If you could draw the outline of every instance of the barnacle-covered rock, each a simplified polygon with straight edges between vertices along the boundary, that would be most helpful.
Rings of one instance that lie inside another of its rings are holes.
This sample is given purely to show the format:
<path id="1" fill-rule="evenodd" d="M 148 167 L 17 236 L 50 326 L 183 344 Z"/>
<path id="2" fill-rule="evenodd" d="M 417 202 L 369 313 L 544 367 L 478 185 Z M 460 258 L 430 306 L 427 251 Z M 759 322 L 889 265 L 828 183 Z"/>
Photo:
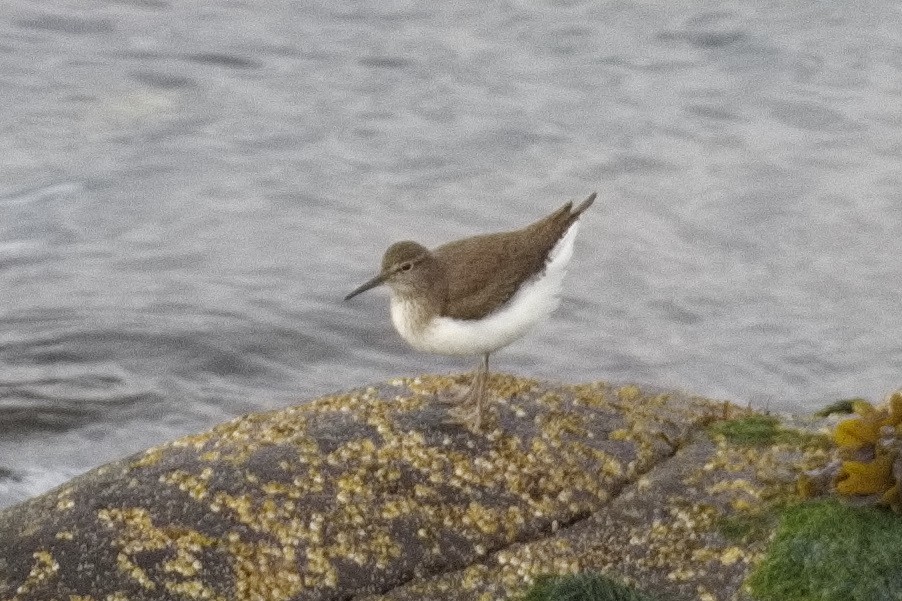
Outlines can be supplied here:
<path id="1" fill-rule="evenodd" d="M 322 398 L 302 406 L 244 417 L 94 470 L 38 498 L 0 512 L 0 600 L 155 600 L 288 601 L 342 599 L 390 590 L 410 581 L 475 565 L 516 542 L 540 538 L 601 508 L 624 487 L 667 458 L 712 411 L 712 402 L 673 393 L 607 385 L 557 386 L 496 374 L 489 383 L 494 397 L 487 431 L 476 433 L 448 422 L 447 406 L 435 402 L 436 395 L 451 394 L 458 381 L 448 377 L 423 377 Z M 462 580 L 447 598 L 461 599 Z"/>
<path id="2" fill-rule="evenodd" d="M 360 601 L 476 601 L 518 598 L 542 576 L 601 572 L 619 583 L 641 583 L 641 588 L 662 598 L 728 601 L 741 598 L 744 578 L 764 554 L 780 505 L 794 497 L 797 472 L 822 466 L 829 458 L 823 435 L 736 406 L 649 387 L 590 384 L 562 386 L 495 374 L 489 382 L 493 398 L 482 433 L 448 423 L 448 408 L 435 398 L 454 394 L 465 378 L 424 376 L 321 398 L 300 407 L 249 415 L 97 469 L 35 499 L 0 512 L 0 598 L 4 601 L 322 601 L 354 598 Z"/>

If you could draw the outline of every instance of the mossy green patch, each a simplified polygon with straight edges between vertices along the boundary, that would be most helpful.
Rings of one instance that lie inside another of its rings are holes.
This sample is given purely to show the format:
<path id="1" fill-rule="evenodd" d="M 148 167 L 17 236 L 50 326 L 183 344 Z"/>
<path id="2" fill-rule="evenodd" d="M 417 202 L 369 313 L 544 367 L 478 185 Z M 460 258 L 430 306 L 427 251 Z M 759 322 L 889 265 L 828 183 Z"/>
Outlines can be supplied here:
<path id="1" fill-rule="evenodd" d="M 902 601 L 902 517 L 887 510 L 865 507 L 850 507 L 831 500 L 794 505 L 783 512 L 778 530 L 766 556 L 747 581 L 754 598 L 764 601 Z"/>
<path id="2" fill-rule="evenodd" d="M 734 515 L 726 516 L 716 521 L 715 525 L 718 531 L 730 542 L 736 544 L 744 544 L 766 540 L 779 520 L 777 511 L 772 510 L 752 513 L 742 513 Z"/>
<path id="3" fill-rule="evenodd" d="M 778 418 L 766 415 L 752 415 L 746 417 L 730 420 L 716 422 L 709 427 L 709 433 L 722 436 L 730 443 L 745 446 L 763 446 L 775 444 L 789 444 L 801 447 L 825 447 L 830 445 L 829 438 L 823 435 L 788 429 L 782 427 Z"/>
<path id="4" fill-rule="evenodd" d="M 764 445 L 773 443 L 779 430 L 779 421 L 775 417 L 764 415 L 752 415 L 747 417 L 717 422 L 710 427 L 711 433 L 722 435 L 730 442 L 742 445 Z"/>
<path id="5" fill-rule="evenodd" d="M 592 572 L 563 576 L 551 576 L 540 578 L 524 597 L 522 601 L 659 601 L 632 588 L 614 581 L 602 574 Z"/>

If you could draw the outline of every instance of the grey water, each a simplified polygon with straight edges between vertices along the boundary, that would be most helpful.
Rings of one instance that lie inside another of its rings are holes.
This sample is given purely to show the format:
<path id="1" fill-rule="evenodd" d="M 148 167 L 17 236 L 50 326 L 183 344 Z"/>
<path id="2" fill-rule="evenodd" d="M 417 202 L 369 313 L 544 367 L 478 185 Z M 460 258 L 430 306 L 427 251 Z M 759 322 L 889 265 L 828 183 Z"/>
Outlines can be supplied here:
<path id="1" fill-rule="evenodd" d="M 425 2 L 178 0 L 2 0 L 0 4 L 0 507 L 34 495 L 99 464 L 248 412 L 277 408 L 401 375 L 469 370 L 476 361 L 421 355 L 407 348 L 390 327 L 385 292 L 371 292 L 345 304 L 340 298 L 374 273 L 385 246 L 404 238 L 434 245 L 473 233 L 520 227 L 564 203 L 598 191 L 600 199 L 584 219 L 561 307 L 549 321 L 493 358 L 494 369 L 567 382 L 605 380 L 646 382 L 771 409 L 808 411 L 841 397 L 863 396 L 877 400 L 902 384 L 902 34 L 902 10 L 895 1 L 536 0 Z"/>

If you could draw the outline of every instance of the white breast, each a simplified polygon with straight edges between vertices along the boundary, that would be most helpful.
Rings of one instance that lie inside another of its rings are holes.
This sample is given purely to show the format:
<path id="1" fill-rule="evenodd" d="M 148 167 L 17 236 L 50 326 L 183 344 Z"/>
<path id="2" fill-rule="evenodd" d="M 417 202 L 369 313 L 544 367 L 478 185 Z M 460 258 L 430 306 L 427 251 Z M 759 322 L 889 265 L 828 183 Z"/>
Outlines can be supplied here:
<path id="1" fill-rule="evenodd" d="M 523 335 L 540 321 L 548 317 L 557 307 L 560 301 L 560 293 L 567 266 L 572 256 L 574 243 L 578 227 L 578 220 L 569 229 L 552 250 L 542 273 L 521 286 L 512 298 L 500 309 L 480 320 L 463 320 L 446 317 L 435 318 L 425 323 L 416 316 L 416 306 L 392 295 L 391 304 L 392 321 L 400 335 L 412 346 L 420 351 L 448 355 L 467 355 L 489 353 L 506 346 Z"/>

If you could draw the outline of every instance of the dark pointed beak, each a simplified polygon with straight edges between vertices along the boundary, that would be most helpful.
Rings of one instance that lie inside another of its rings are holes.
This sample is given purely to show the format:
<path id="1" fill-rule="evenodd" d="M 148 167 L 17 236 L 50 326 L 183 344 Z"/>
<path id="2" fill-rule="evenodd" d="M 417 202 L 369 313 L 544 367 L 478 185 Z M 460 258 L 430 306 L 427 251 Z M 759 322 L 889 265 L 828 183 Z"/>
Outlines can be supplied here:
<path id="1" fill-rule="evenodd" d="M 386 273 L 381 273 L 360 286 L 347 295 L 344 299 L 346 301 L 370 289 L 378 286 L 384 283 L 389 274 Z"/>

